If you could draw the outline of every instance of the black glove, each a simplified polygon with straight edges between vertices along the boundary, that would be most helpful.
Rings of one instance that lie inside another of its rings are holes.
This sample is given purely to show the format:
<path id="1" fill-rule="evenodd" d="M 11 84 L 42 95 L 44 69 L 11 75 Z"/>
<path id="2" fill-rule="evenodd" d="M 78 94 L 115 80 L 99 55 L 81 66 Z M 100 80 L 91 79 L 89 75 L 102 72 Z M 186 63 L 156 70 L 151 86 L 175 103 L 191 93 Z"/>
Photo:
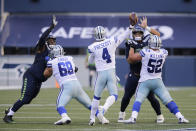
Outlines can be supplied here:
<path id="1" fill-rule="evenodd" d="M 75 67 L 75 74 L 78 70 L 78 67 Z"/>
<path id="2" fill-rule="evenodd" d="M 137 48 L 139 44 L 135 41 L 131 39 L 130 38 L 127 42 L 128 45 L 133 48 Z"/>

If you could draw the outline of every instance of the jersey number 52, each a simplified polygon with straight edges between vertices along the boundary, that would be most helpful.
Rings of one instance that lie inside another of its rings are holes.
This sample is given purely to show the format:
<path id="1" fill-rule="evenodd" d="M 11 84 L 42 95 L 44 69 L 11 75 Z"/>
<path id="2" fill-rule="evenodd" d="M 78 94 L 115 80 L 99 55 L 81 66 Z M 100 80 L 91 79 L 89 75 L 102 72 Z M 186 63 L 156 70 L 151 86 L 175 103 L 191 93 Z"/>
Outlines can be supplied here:
<path id="1" fill-rule="evenodd" d="M 163 61 L 163 59 L 159 59 L 157 60 L 153 59 L 149 59 L 148 66 L 147 70 L 148 70 L 149 73 L 160 73 L 162 70 L 161 66 Z"/>

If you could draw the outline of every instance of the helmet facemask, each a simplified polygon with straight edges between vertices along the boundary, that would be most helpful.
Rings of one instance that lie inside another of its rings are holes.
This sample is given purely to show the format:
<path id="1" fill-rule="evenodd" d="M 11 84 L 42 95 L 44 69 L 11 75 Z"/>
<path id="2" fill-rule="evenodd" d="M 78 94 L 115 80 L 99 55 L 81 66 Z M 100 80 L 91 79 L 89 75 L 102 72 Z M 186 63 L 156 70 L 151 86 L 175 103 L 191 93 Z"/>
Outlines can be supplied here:
<path id="1" fill-rule="evenodd" d="M 144 29 L 138 25 L 135 25 L 132 31 L 133 40 L 138 41 L 136 42 L 141 42 L 143 38 L 144 34 Z"/>
<path id="2" fill-rule="evenodd" d="M 141 42 L 143 38 L 143 32 L 141 31 L 134 31 L 132 32 L 133 36 L 133 39 L 138 42 Z"/>
<path id="3" fill-rule="evenodd" d="M 55 44 L 56 46 L 56 38 L 52 36 L 50 36 L 46 39 L 46 43 L 45 43 L 48 50 L 52 50 L 54 46 Z"/>
<path id="4" fill-rule="evenodd" d="M 49 54 L 50 58 L 54 59 L 52 58 L 56 58 L 64 55 L 65 53 L 63 47 L 59 45 L 53 45 L 53 49 L 49 51 L 51 52 Z"/>

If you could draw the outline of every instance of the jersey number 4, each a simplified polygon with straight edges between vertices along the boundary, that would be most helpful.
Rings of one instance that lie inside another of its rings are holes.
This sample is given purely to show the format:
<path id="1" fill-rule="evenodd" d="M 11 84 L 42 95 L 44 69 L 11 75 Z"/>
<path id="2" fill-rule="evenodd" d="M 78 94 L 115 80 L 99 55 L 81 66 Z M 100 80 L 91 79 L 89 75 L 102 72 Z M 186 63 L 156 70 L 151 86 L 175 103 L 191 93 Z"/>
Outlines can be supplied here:
<path id="1" fill-rule="evenodd" d="M 111 63 L 112 61 L 111 62 L 111 57 L 107 49 L 108 48 L 103 48 L 103 50 L 102 57 L 104 61 L 105 59 L 107 63 Z"/>
<path id="2" fill-rule="evenodd" d="M 163 59 L 156 60 L 154 59 L 149 59 L 148 66 L 147 70 L 148 70 L 149 73 L 155 73 L 153 72 L 157 73 L 159 73 L 163 70 L 162 69 L 161 67 Z"/>
<path id="3" fill-rule="evenodd" d="M 59 73 L 60 71 L 60 76 L 63 76 L 61 77 L 73 74 L 73 70 L 72 65 L 70 61 L 66 61 L 68 62 L 62 62 L 58 63 Z"/>

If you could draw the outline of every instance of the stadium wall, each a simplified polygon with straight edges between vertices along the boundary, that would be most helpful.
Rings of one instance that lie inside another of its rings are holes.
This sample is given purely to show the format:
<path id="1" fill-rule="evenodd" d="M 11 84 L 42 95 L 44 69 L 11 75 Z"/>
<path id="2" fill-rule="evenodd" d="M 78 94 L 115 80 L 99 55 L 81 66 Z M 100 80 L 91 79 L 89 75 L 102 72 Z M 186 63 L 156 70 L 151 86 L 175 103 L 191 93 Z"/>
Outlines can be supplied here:
<path id="1" fill-rule="evenodd" d="M 182 56 L 184 57 L 176 56 L 169 56 L 164 66 L 163 73 L 163 79 L 165 83 L 166 86 L 184 87 L 191 86 L 195 86 L 196 88 L 196 57 L 192 56 Z M 25 71 L 30 65 L 33 62 L 34 56 L 13 56 L 9 55 L 11 56 L 6 56 L 0 57 L 0 89 L 6 89 L 21 88 L 23 74 Z M 82 85 L 82 86 L 87 87 L 88 85 L 88 71 L 85 67 L 85 56 L 73 56 L 76 64 L 79 68 L 79 71 L 77 72 L 77 76 Z M 124 57 L 125 56 L 118 56 L 116 59 L 116 70 L 117 74 L 121 80 L 120 83 L 123 87 L 124 86 L 129 69 L 129 66 L 126 61 Z M 43 83 L 43 87 L 47 88 L 50 87 L 55 87 L 55 81 L 53 77 L 51 77 L 48 81 Z"/>
<path id="2" fill-rule="evenodd" d="M 5 11 L 7 11 L 13 13 L 22 13 L 20 12 L 26 13 L 33 12 L 31 13 L 40 12 L 128 12 L 132 11 L 139 12 L 178 12 L 176 13 L 186 12 L 191 13 L 196 12 L 196 1 L 194 0 L 186 1 L 188 0 L 133 0 L 122 0 L 124 1 L 118 0 L 66 0 L 57 0 L 59 1 L 53 0 L 19 0 L 21 1 L 13 0 L 5 0 Z"/>

